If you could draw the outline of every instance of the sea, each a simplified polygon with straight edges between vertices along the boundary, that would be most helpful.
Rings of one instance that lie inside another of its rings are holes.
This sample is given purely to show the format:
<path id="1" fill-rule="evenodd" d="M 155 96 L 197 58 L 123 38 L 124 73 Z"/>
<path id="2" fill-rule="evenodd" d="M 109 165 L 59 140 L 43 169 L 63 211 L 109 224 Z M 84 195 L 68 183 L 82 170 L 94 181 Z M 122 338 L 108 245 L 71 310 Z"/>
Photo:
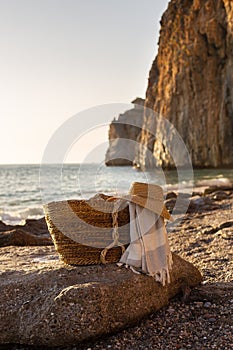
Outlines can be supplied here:
<path id="1" fill-rule="evenodd" d="M 180 190 L 179 191 L 191 193 L 194 186 L 200 187 L 214 185 L 228 185 L 233 183 L 233 169 L 200 169 L 186 172 L 180 173 L 176 170 L 164 171 L 156 169 L 148 171 L 138 171 L 130 167 L 108 167 L 103 164 L 91 164 L 77 164 L 47 165 L 45 171 L 44 166 L 39 165 L 0 165 L 0 220 L 7 224 L 24 224 L 26 219 L 36 219 L 41 218 L 44 214 L 42 205 L 48 202 L 70 199 L 90 198 L 98 193 L 104 193 L 112 195 L 124 194 L 128 192 L 131 183 L 137 181 L 157 184 L 163 187 L 164 191 Z"/>

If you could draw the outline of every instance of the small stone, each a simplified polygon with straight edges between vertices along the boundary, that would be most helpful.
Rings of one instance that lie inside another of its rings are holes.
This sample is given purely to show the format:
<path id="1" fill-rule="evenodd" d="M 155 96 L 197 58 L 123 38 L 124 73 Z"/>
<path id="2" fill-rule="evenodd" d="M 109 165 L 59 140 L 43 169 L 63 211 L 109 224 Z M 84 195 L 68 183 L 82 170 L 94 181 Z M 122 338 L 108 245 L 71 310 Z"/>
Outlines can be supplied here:
<path id="1" fill-rule="evenodd" d="M 233 238 L 231 233 L 229 232 L 223 232 L 221 236 L 222 238 L 228 240 L 232 240 L 232 238 Z"/>
<path id="2" fill-rule="evenodd" d="M 169 307 L 168 312 L 171 313 L 175 312 L 175 309 L 171 308 L 170 309 Z"/>
<path id="3" fill-rule="evenodd" d="M 202 280 L 202 285 L 206 285 L 208 282 L 208 280 L 204 280 L 203 282 Z"/>
<path id="4" fill-rule="evenodd" d="M 211 303 L 209 302 L 205 302 L 204 305 L 205 308 L 210 308 L 211 307 Z"/>
<path id="5" fill-rule="evenodd" d="M 215 322 L 216 320 L 217 319 L 212 317 L 208 319 L 210 323 L 211 322 Z"/>
<path id="6" fill-rule="evenodd" d="M 177 198 L 177 194 L 174 192 L 168 192 L 166 196 L 166 200 L 174 198 L 176 199 Z"/>
<path id="7" fill-rule="evenodd" d="M 228 194 L 226 192 L 222 191 L 218 191 L 214 193 L 213 198 L 215 201 L 220 201 L 228 198 Z"/>

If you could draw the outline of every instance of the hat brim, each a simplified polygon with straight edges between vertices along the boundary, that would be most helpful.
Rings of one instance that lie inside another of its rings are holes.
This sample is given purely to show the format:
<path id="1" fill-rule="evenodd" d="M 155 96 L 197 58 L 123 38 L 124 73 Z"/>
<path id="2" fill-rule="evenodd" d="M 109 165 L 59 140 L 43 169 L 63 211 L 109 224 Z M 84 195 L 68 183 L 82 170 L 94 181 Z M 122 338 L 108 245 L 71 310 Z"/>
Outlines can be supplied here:
<path id="1" fill-rule="evenodd" d="M 139 196 L 135 195 L 124 195 L 126 196 L 114 197 L 112 198 L 119 199 L 123 199 L 131 202 L 141 206 L 167 219 L 167 220 L 174 221 L 173 217 L 171 215 L 166 208 L 161 200 L 156 199 L 152 199 Z M 111 200 L 111 198 L 108 199 Z"/>

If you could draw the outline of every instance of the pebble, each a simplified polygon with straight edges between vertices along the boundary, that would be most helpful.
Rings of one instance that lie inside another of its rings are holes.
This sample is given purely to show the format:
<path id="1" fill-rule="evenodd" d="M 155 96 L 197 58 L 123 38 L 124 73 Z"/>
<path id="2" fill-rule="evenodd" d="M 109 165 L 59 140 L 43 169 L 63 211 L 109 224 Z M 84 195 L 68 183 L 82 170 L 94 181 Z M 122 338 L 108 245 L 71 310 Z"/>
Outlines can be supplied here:
<path id="1" fill-rule="evenodd" d="M 170 309 L 169 307 L 168 312 L 171 313 L 175 312 L 175 309 L 171 308 Z"/>
<path id="2" fill-rule="evenodd" d="M 212 304 L 210 303 L 212 302 L 205 302 L 204 305 L 205 308 L 210 308 Z"/>
<path id="3" fill-rule="evenodd" d="M 228 198 L 228 194 L 226 192 L 222 191 L 218 191 L 214 193 L 213 198 L 213 199 L 217 201 L 222 201 L 220 200 L 226 199 Z"/>
<path id="4" fill-rule="evenodd" d="M 175 198 L 176 199 L 177 198 L 177 194 L 174 192 L 168 192 L 166 196 L 166 199 L 170 199 Z"/>

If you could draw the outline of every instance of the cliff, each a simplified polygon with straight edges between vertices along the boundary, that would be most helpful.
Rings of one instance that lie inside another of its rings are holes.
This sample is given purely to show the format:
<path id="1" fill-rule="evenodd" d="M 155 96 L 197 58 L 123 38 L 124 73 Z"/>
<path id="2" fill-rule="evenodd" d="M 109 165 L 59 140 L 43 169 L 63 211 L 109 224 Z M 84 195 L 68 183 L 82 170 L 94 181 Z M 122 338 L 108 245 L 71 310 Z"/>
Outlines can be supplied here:
<path id="1" fill-rule="evenodd" d="M 106 154 L 105 162 L 107 166 L 128 166 L 133 165 L 133 161 L 135 157 L 135 145 L 138 137 L 141 131 L 142 126 L 143 122 L 143 116 L 144 108 L 143 110 L 144 100 L 140 98 L 136 98 L 132 103 L 135 107 L 118 116 L 118 120 L 114 119 L 110 125 L 109 130 L 109 147 Z"/>
<path id="2" fill-rule="evenodd" d="M 149 76 L 145 106 L 157 112 L 169 120 L 179 132 L 189 151 L 194 167 L 218 167 L 233 166 L 233 0 L 171 0 L 167 9 L 162 18 L 158 54 L 153 63 Z M 156 137 L 152 138 L 150 134 L 143 129 L 139 136 L 140 146 L 136 151 L 135 161 L 143 168 L 158 165 L 165 167 L 173 167 L 173 161 L 167 149 L 165 139 L 163 145 L 155 139 L 161 131 L 154 124 L 154 115 L 146 110 L 144 116 L 143 128 L 152 127 Z M 153 152 L 153 157 L 149 157 L 142 149 L 146 147 Z"/>

